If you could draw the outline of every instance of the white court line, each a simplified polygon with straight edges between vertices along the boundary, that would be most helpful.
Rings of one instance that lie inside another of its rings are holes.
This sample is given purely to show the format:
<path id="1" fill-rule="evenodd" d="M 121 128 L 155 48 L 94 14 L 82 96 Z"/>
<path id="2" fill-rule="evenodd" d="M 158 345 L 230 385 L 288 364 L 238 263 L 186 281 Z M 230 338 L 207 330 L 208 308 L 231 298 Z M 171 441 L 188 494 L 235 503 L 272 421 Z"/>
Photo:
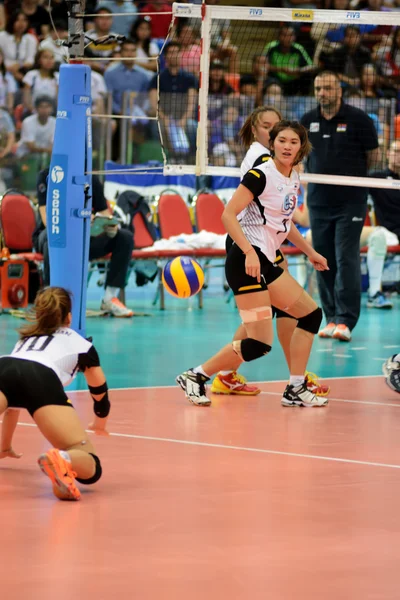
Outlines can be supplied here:
<path id="1" fill-rule="evenodd" d="M 111 433 L 108 435 L 116 437 L 171 443 L 193 446 L 222 449 L 273 455 L 326 461 L 375 467 L 395 469 L 400 469 L 400 465 L 374 462 L 362 461 L 351 459 L 340 458 L 289 452 L 257 448 L 253 448 L 210 443 L 159 437 L 117 433 Z M 36 424 L 21 423 L 17 423 L 22 426 L 36 427 Z"/>
<path id="2" fill-rule="evenodd" d="M 360 400 L 342 399 L 328 397 L 330 401 L 346 403 L 350 403 L 370 405 L 383 406 L 400 408 L 400 403 L 388 403 L 369 401 Z M 264 394 L 269 395 L 276 395 L 281 396 L 282 394 L 281 392 L 277 392 L 261 391 L 260 395 Z"/>
<path id="3" fill-rule="evenodd" d="M 352 355 L 346 354 L 338 354 L 337 353 L 333 354 L 334 357 L 345 358 L 352 358 Z"/>
<path id="4" fill-rule="evenodd" d="M 110 390 L 115 391 L 147 390 L 156 389 L 170 389 L 179 387 L 177 383 L 176 385 L 152 386 L 124 387 L 118 388 L 109 388 Z M 333 380 L 361 379 L 378 378 L 383 378 L 383 375 L 360 375 L 358 376 L 344 376 L 342 377 L 338 376 L 321 378 L 322 381 Z M 254 381 L 250 382 L 253 384 L 260 384 L 283 383 L 287 383 L 288 379 L 284 379 L 280 380 Z M 88 390 L 68 390 L 67 393 L 87 393 Z"/>

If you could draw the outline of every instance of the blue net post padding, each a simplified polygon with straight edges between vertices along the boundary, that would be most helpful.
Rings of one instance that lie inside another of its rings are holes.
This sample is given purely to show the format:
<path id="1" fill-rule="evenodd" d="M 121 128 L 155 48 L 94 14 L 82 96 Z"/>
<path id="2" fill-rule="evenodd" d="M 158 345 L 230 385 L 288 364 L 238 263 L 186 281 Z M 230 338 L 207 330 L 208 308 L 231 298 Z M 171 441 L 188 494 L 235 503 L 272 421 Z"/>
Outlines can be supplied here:
<path id="1" fill-rule="evenodd" d="M 60 71 L 58 105 L 54 144 L 49 173 L 46 210 L 50 265 L 50 285 L 64 287 L 73 294 L 72 328 L 83 336 L 85 334 L 86 306 L 90 233 L 90 220 L 92 204 L 91 175 L 85 174 L 92 171 L 91 76 L 91 69 L 87 66 L 75 64 L 61 66 Z"/>

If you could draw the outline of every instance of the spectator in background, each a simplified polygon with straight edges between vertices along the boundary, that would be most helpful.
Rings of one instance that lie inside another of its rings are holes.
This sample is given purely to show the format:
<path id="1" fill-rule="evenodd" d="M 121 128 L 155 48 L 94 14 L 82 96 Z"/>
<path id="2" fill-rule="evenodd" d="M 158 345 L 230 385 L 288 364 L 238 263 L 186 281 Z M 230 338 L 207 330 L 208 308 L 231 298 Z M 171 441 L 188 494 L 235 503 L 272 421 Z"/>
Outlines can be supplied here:
<path id="1" fill-rule="evenodd" d="M 31 34 L 27 33 L 29 24 L 26 16 L 22 11 L 18 11 L 9 18 L 5 31 L 0 32 L 0 49 L 3 51 L 4 61 L 7 71 L 13 75 L 17 82 L 21 82 L 26 72 L 33 67 L 38 43 L 35 37 Z"/>
<path id="2" fill-rule="evenodd" d="M 150 108 L 152 117 L 157 114 L 157 105 L 164 138 L 168 140 L 170 150 L 174 152 L 172 141 L 172 128 L 178 127 L 185 132 L 190 146 L 189 150 L 194 155 L 196 142 L 197 123 L 194 119 L 198 86 L 198 80 L 191 74 L 180 68 L 180 45 L 174 42 L 170 42 L 165 49 L 165 68 L 161 72 L 159 78 L 155 75 L 150 84 Z M 158 85 L 160 95 L 158 104 Z M 155 134 L 158 139 L 158 127 Z"/>
<path id="3" fill-rule="evenodd" d="M 283 114 L 286 114 L 287 109 L 286 100 L 284 96 L 282 86 L 278 83 L 271 80 L 266 86 L 264 90 L 264 94 L 262 104 L 268 106 L 273 106 Z M 296 117 L 297 121 L 300 117 Z"/>
<path id="4" fill-rule="evenodd" d="M 67 23 L 68 21 L 68 9 L 66 0 L 51 0 L 51 13 L 54 24 L 57 21 L 61 21 Z M 89 14 L 93 12 L 94 8 L 89 0 L 86 4 L 86 10 Z M 48 11 L 48 1 L 44 2 L 44 6 Z M 52 26 L 50 29 L 50 34 L 51 32 Z"/>
<path id="5" fill-rule="evenodd" d="M 89 43 L 85 49 L 85 56 L 89 58 L 96 58 L 100 60 L 90 61 L 91 70 L 97 71 L 103 74 L 109 64 L 108 60 L 112 55 L 113 51 L 118 45 L 118 40 L 114 38 L 109 40 L 109 35 L 113 36 L 117 34 L 112 31 L 113 21 L 112 11 L 105 7 L 100 7 L 96 12 L 96 16 L 94 19 L 94 28 L 87 31 L 86 35 L 89 40 L 93 40 L 94 43 Z"/>
<path id="6" fill-rule="evenodd" d="M 326 67 L 338 75 L 340 81 L 346 85 L 356 87 L 360 85 L 362 67 L 366 64 L 371 63 L 371 55 L 368 49 L 361 45 L 361 36 L 358 27 L 350 25 L 345 28 L 345 33 L 343 43 L 340 47 L 333 51 L 326 62 Z"/>
<path id="7" fill-rule="evenodd" d="M 7 157 L 12 153 L 16 138 L 15 135 L 15 126 L 9 114 L 4 110 L 0 108 L 0 192 L 4 193 L 5 189 L 12 187 L 13 175 L 13 169 L 8 168 Z"/>
<path id="8" fill-rule="evenodd" d="M 361 292 L 361 275 L 359 251 L 361 233 L 367 210 L 367 194 L 365 188 L 315 184 L 309 183 L 308 188 L 308 204 L 314 248 L 328 259 L 329 270 L 322 274 L 317 274 L 318 287 L 327 324 L 318 335 L 350 342 L 352 329 L 356 326 L 360 314 Z M 313 149 L 306 162 L 306 172 L 331 175 L 366 176 L 369 169 L 376 165 L 379 153 L 377 135 L 373 122 L 365 113 L 342 102 L 342 90 L 338 76 L 334 73 L 326 71 L 316 76 L 313 89 L 319 106 L 302 117 L 302 124 L 309 130 L 309 138 Z"/>
<path id="9" fill-rule="evenodd" d="M 68 26 L 67 21 L 58 20 L 54 22 L 54 29 L 52 26 L 48 35 L 39 45 L 39 50 L 49 50 L 53 52 L 55 62 L 57 67 L 61 64 L 66 63 L 68 59 L 69 51 L 67 47 L 56 44 L 57 39 L 64 41 L 68 39 Z"/>
<path id="10" fill-rule="evenodd" d="M 263 95 L 268 79 L 269 69 L 269 65 L 267 56 L 263 55 L 254 55 L 252 61 L 252 73 L 257 81 L 257 102 L 259 105 L 262 104 Z"/>
<path id="11" fill-rule="evenodd" d="M 137 59 L 136 64 L 152 72 L 157 71 L 157 58 L 159 54 L 159 47 L 152 39 L 152 28 L 151 24 L 152 22 L 151 17 L 145 17 L 143 18 L 138 18 L 132 26 L 130 34 L 130 38 L 136 45 L 136 53 Z"/>
<path id="12" fill-rule="evenodd" d="M 11 73 L 7 72 L 5 67 L 4 60 L 4 56 L 2 50 L 0 50 L 0 108 L 7 110 L 11 114 L 13 110 L 14 106 L 14 98 L 17 91 L 17 85 L 15 80 Z"/>
<path id="13" fill-rule="evenodd" d="M 142 7 L 140 12 L 145 14 L 147 16 L 151 16 L 152 20 L 152 36 L 156 39 L 165 39 L 167 36 L 172 18 L 172 5 L 161 0 L 156 0 L 153 2 L 147 3 Z M 159 14 L 148 14 L 150 13 L 161 13 Z M 168 13 L 166 14 L 160 14 L 162 13 Z"/>
<path id="14" fill-rule="evenodd" d="M 28 71 L 22 81 L 24 87 L 23 92 L 23 103 L 26 111 L 32 113 L 36 99 L 40 96 L 46 96 L 51 99 L 56 104 L 58 92 L 58 87 L 59 75 L 56 71 L 56 66 L 54 56 L 51 50 L 43 49 L 38 51 L 35 61 L 34 69 Z"/>
<path id="15" fill-rule="evenodd" d="M 197 75 L 200 71 L 200 62 L 201 50 L 200 46 L 196 41 L 196 36 L 194 30 L 194 28 L 183 20 L 183 23 L 180 28 L 180 32 L 177 40 L 180 46 L 181 55 L 180 58 L 181 67 L 186 71 L 195 75 Z"/>
<path id="16" fill-rule="evenodd" d="M 35 34 L 38 39 L 48 35 L 50 27 L 50 19 L 48 11 L 44 7 L 39 4 L 39 0 L 22 0 L 20 6 L 21 11 L 26 15 L 29 23 L 28 29 L 31 33 Z"/>
<path id="17" fill-rule="evenodd" d="M 123 108 L 123 96 L 125 92 L 134 92 L 139 94 L 138 104 L 145 104 L 144 95 L 148 88 L 148 76 L 144 69 L 136 65 L 135 61 L 136 53 L 136 46 L 133 41 L 127 39 L 121 45 L 121 58 L 128 59 L 116 64 L 114 67 L 106 71 L 104 76 L 108 91 L 112 92 L 113 102 L 113 113 L 118 114 L 122 114 Z"/>
<path id="18" fill-rule="evenodd" d="M 133 2 L 128 2 L 125 0 L 100 0 L 98 4 L 98 9 L 102 8 L 106 8 L 112 12 L 115 16 L 113 18 L 113 30 L 118 34 L 128 37 L 132 26 L 136 19 L 137 8 Z M 116 16 L 122 14 L 120 13 L 126 13 L 121 16 Z"/>
<path id="19" fill-rule="evenodd" d="M 208 110 L 208 118 L 210 122 L 213 121 L 222 115 L 224 100 L 227 96 L 233 94 L 234 92 L 233 88 L 225 81 L 225 67 L 221 61 L 215 60 L 210 64 L 209 75 L 209 87 Z"/>
<path id="20" fill-rule="evenodd" d="M 35 101 L 34 105 L 36 110 L 35 114 L 29 116 L 23 120 L 22 124 L 21 137 L 18 145 L 16 154 L 18 158 L 28 155 L 39 154 L 46 154 L 50 158 L 54 137 L 56 119 L 52 115 L 54 108 L 53 99 L 45 96 L 39 96 Z"/>
<path id="21" fill-rule="evenodd" d="M 285 25 L 280 28 L 277 40 L 271 42 L 265 46 L 264 52 L 268 59 L 269 65 L 269 72 L 271 76 L 279 81 L 283 88 L 286 95 L 294 95 L 302 93 L 308 93 L 309 84 L 310 84 L 309 76 L 315 69 L 312 60 L 302 45 L 296 43 L 296 36 L 294 28 L 290 25 Z"/>
<path id="22" fill-rule="evenodd" d="M 240 117 L 238 102 L 226 106 L 223 110 L 222 117 L 217 119 L 209 124 L 209 139 L 213 154 L 215 155 L 214 147 L 224 144 L 228 149 L 230 154 L 233 156 L 235 164 L 230 166 L 236 166 L 240 164 L 243 156 L 243 148 L 240 141 L 239 134 L 244 121 L 244 117 Z"/>
<path id="23" fill-rule="evenodd" d="M 133 248 L 133 239 L 132 232 L 127 229 L 121 229 L 118 225 L 105 227 L 104 233 L 90 239 L 89 260 L 101 258 L 111 253 L 110 265 L 107 273 L 104 294 L 100 309 L 116 317 L 125 318 L 133 316 L 133 311 L 127 308 L 117 297 L 120 290 L 125 288 L 127 283 L 129 266 Z M 37 191 L 40 219 L 41 221 L 33 235 L 33 245 L 37 251 L 42 253 L 44 257 L 43 276 L 44 285 L 50 285 L 50 270 L 46 221 L 47 181 L 49 171 L 48 167 L 39 173 L 37 184 Z M 110 212 L 104 194 L 103 186 L 97 176 L 93 175 L 92 182 L 92 208 L 93 214 L 97 213 L 108 216 Z"/>

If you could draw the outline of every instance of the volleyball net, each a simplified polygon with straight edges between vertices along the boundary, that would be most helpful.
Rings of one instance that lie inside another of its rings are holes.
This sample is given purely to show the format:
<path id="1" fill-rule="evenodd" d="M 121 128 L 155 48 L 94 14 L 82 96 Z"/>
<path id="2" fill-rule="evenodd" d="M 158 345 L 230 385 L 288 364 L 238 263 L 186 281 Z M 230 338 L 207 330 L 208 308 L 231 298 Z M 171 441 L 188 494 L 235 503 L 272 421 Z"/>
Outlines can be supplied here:
<path id="1" fill-rule="evenodd" d="M 265 105 L 273 106 L 287 119 L 300 120 L 319 105 L 314 93 L 314 81 L 319 72 L 331 71 L 339 78 L 343 102 L 363 111 L 371 118 L 379 143 L 379 149 L 369 167 L 371 172 L 386 168 L 389 149 L 395 138 L 398 87 L 400 76 L 393 57 L 400 44 L 400 13 L 388 12 L 262 8 L 180 4 L 176 2 L 173 6 L 173 20 L 169 35 L 159 61 L 159 121 L 161 137 L 166 157 L 164 169 L 165 174 L 237 175 L 244 151 L 237 135 L 245 119 L 256 106 Z M 310 182 L 373 187 L 393 187 L 397 182 L 348 175 L 357 171 L 351 161 L 358 161 L 356 150 L 340 162 L 340 137 L 336 136 L 332 149 L 332 160 L 335 164 L 335 172 L 305 173 L 302 179 Z M 338 120 L 335 132 L 346 138 L 348 125 Z M 311 132 L 320 126 L 315 118 L 310 126 Z M 359 139 L 367 136 L 367 132 L 358 129 Z M 179 67 L 181 75 L 171 76 Z"/>

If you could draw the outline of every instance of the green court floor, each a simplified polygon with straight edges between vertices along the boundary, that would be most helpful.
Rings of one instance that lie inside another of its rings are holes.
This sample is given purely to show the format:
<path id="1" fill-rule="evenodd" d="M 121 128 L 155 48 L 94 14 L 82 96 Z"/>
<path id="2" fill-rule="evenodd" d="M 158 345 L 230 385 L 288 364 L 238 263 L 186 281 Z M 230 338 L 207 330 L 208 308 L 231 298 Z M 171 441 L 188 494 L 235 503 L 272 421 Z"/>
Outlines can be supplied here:
<path id="1" fill-rule="evenodd" d="M 136 310 L 151 313 L 150 317 L 135 317 L 131 319 L 100 318 L 87 318 L 87 335 L 92 336 L 99 353 L 111 388 L 174 385 L 175 375 L 187 368 L 198 365 L 228 341 L 239 324 L 239 318 L 233 301 L 228 304 L 222 288 L 221 276 L 217 274 L 204 294 L 204 310 L 198 310 L 196 299 L 180 300 L 167 296 L 167 310 L 161 311 L 151 304 L 155 291 L 155 283 L 137 289 L 132 279 L 127 291 L 127 304 Z M 382 362 L 400 347 L 400 297 L 393 296 L 394 308 L 389 311 L 365 308 L 366 298 L 364 294 L 362 314 L 350 343 L 316 338 L 308 368 L 323 377 L 336 377 L 380 374 Z M 254 382 L 286 379 L 288 372 L 279 343 L 275 338 L 272 351 L 268 357 L 250 364 L 243 365 L 241 372 Z M 11 350 L 17 338 L 15 329 L 21 324 L 21 320 L 3 313 L 0 317 L 0 354 L 6 354 Z M 98 277 L 94 276 L 88 289 L 88 304 L 90 308 L 98 309 L 101 297 L 101 289 L 95 284 Z M 79 375 L 71 389 L 85 389 L 83 378 Z"/>

